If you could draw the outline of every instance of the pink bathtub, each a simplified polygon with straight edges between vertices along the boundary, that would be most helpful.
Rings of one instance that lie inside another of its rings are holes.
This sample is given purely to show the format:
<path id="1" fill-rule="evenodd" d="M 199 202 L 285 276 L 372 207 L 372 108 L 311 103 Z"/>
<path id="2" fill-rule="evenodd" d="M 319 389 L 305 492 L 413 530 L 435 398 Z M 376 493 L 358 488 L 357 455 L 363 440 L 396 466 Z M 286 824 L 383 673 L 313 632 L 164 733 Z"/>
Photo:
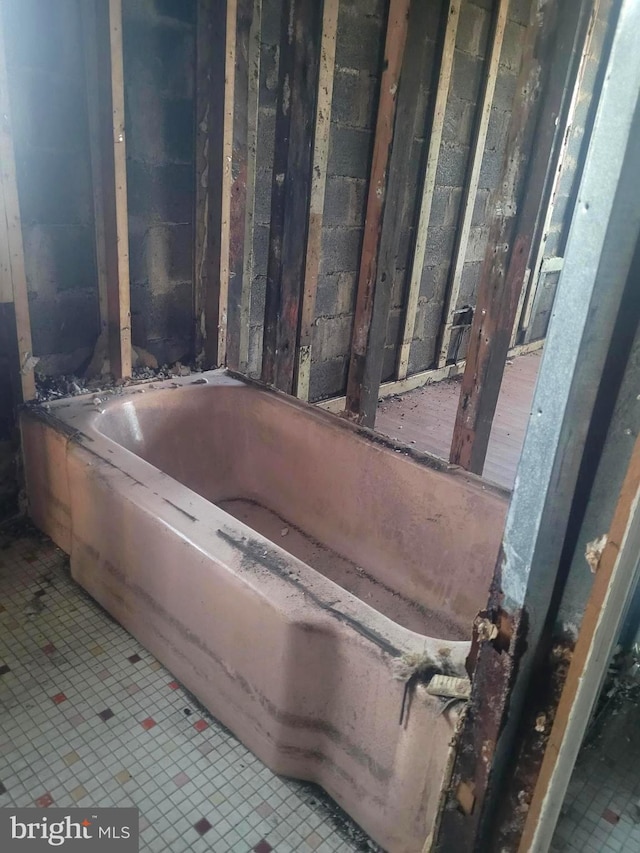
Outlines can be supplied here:
<path id="1" fill-rule="evenodd" d="M 506 513 L 506 494 L 476 478 L 421 454 L 409 455 L 390 442 L 290 398 L 241 382 L 222 372 L 132 388 L 111 397 L 80 397 L 23 412 L 22 425 L 29 504 L 34 522 L 71 556 L 71 575 L 275 772 L 318 782 L 389 853 L 421 853 L 432 830 L 447 772 L 458 714 L 418 684 L 399 724 L 406 684 L 397 676 L 408 657 L 429 655 L 436 669 L 463 675 L 472 619 L 485 603 Z"/>

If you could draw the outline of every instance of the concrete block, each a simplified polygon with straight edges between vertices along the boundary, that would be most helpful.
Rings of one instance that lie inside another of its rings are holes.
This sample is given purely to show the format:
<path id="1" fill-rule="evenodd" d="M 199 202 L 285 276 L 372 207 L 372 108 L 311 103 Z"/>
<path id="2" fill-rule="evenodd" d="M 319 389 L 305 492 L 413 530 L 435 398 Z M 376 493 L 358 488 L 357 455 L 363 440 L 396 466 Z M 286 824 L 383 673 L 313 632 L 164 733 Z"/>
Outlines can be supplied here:
<path id="1" fill-rule="evenodd" d="M 365 180 L 350 179 L 339 176 L 329 176 L 327 180 L 324 204 L 324 217 L 323 222 L 325 226 L 362 226 L 364 222 L 367 186 Z"/>
<path id="2" fill-rule="evenodd" d="M 140 217 L 152 222 L 191 223 L 193 219 L 193 205 L 195 180 L 193 166 L 183 164 L 149 165 L 130 159 L 127 165 L 129 208 L 131 215 Z"/>
<path id="3" fill-rule="evenodd" d="M 30 313 L 33 344 L 33 351 L 36 356 L 70 352 L 83 347 L 93 347 L 98 336 L 99 330 L 98 296 L 97 289 L 90 291 L 84 290 L 68 291 L 53 298 L 40 298 L 34 294 L 30 301 Z"/>
<path id="4" fill-rule="evenodd" d="M 339 12 L 336 42 L 336 66 L 343 68 L 350 68 L 360 70 L 367 70 L 377 75 L 382 59 L 384 44 L 384 35 L 382 19 L 364 14 L 359 11 L 354 15 L 353 9 L 345 6 L 341 2 Z"/>
<path id="5" fill-rule="evenodd" d="M 260 275 L 254 277 L 251 288 L 250 301 L 250 321 L 251 325 L 258 325 L 262 326 L 264 321 L 266 290 L 266 275 Z"/>
<path id="6" fill-rule="evenodd" d="M 337 317 L 319 317 L 315 322 L 312 339 L 313 351 L 313 358 L 321 361 L 325 361 L 335 358 L 349 356 L 351 345 L 351 337 L 353 322 L 353 315 L 345 315 Z"/>
<path id="7" fill-rule="evenodd" d="M 374 127 L 379 82 L 377 78 L 366 71 L 354 71 L 339 68 L 335 71 L 332 105 L 332 121 L 347 126 L 366 128 L 370 129 Z"/>
<path id="8" fill-rule="evenodd" d="M 344 358 L 338 358 L 327 361 L 312 362 L 310 373 L 310 401 L 314 402 L 344 393 L 346 389 L 348 366 L 348 360 Z"/>
<path id="9" fill-rule="evenodd" d="M 279 63 L 279 38 L 273 43 L 262 44 L 260 52 L 261 56 L 259 91 L 259 101 L 261 107 L 269 107 L 275 110 L 277 102 L 278 85 Z"/>
<path id="10" fill-rule="evenodd" d="M 509 19 L 523 26 L 528 26 L 531 14 L 532 4 L 537 0 L 511 0 L 509 7 Z"/>
<path id="11" fill-rule="evenodd" d="M 93 292 L 97 287 L 97 279 L 94 244 L 94 229 L 90 226 L 66 226 L 28 225 L 23 228 L 25 267 L 29 292 L 37 293 L 39 297 L 53 299 L 57 293 L 82 290 Z"/>
<path id="12" fill-rule="evenodd" d="M 483 261 L 473 261 L 475 262 L 465 263 L 462 274 L 460 290 L 457 308 L 467 304 L 471 305 L 475 305 L 477 294 L 477 289 L 479 284 L 483 266 Z"/>
<path id="13" fill-rule="evenodd" d="M 53 225 L 74 225 L 91 224 L 93 216 L 93 209 L 90 170 L 87 151 L 83 157 L 72 151 L 29 150 L 21 152 L 16 159 L 17 178 L 23 226 L 35 223 Z"/>
<path id="14" fill-rule="evenodd" d="M 153 86 L 158 95 L 178 99 L 192 99 L 194 83 L 195 41 L 194 32 L 188 28 L 178 28 L 169 24 L 151 23 L 141 19 L 129 19 L 126 13 L 127 3 L 124 4 L 123 41 L 124 62 L 126 71 L 124 79 L 129 81 L 127 88 L 143 82 Z"/>
<path id="15" fill-rule="evenodd" d="M 364 16 L 377 18 L 381 20 L 385 18 L 387 7 L 386 0 L 341 0 L 341 8 L 345 13 L 354 16 Z"/>
<path id="16" fill-rule="evenodd" d="M 429 369 L 433 364 L 435 360 L 435 338 L 427 339 L 415 339 L 412 343 L 410 348 L 409 363 L 409 375 Z"/>
<path id="17" fill-rule="evenodd" d="M 451 92 L 446 106 L 442 140 L 447 147 L 470 144 L 475 116 L 475 104 L 460 98 L 455 92 Z"/>
<path id="18" fill-rule="evenodd" d="M 427 240 L 425 261 L 427 265 L 449 264 L 450 262 L 455 236 L 455 228 L 433 227 L 429 227 L 428 231 Z"/>
<path id="19" fill-rule="evenodd" d="M 462 187 L 465 179 L 469 154 L 469 147 L 457 147 L 441 146 L 436 175 L 436 185 L 443 187 Z"/>
<path id="20" fill-rule="evenodd" d="M 266 45 L 276 45 L 280 42 L 282 20 L 283 0 L 269 0 L 269 2 L 262 4 L 261 35 L 262 43 Z"/>
<path id="21" fill-rule="evenodd" d="M 513 73 L 505 68 L 500 68 L 497 78 L 493 102 L 493 105 L 496 109 L 504 111 L 511 111 L 516 97 L 517 89 L 517 74 Z"/>
<path id="22" fill-rule="evenodd" d="M 193 352 L 193 282 L 176 283 L 170 291 L 154 295 L 148 285 L 131 286 L 132 336 L 136 343 L 149 350 L 161 364 L 186 358 Z"/>
<path id="23" fill-rule="evenodd" d="M 159 16 L 165 16 L 174 20 L 189 24 L 195 25 L 196 19 L 196 3 L 191 1 L 187 2 L 184 0 L 153 0 L 156 12 Z"/>
<path id="24" fill-rule="evenodd" d="M 489 231 L 489 227 L 472 227 L 470 231 L 465 258 L 466 263 L 479 262 L 484 261 L 488 241 Z"/>
<path id="25" fill-rule="evenodd" d="M 490 114 L 485 145 L 485 150 L 504 150 L 506 143 L 509 123 L 511 112 L 506 112 L 492 107 Z"/>
<path id="26" fill-rule="evenodd" d="M 371 153 L 373 138 L 372 132 L 362 129 L 345 127 L 332 123 L 331 127 L 328 166 L 328 174 L 367 179 L 369 174 Z"/>
<path id="27" fill-rule="evenodd" d="M 500 67 L 508 69 L 513 73 L 517 75 L 519 71 L 522 59 L 523 46 L 526 35 L 527 27 L 512 20 L 508 20 L 505 28 L 505 32 L 500 59 Z"/>
<path id="28" fill-rule="evenodd" d="M 484 189 L 493 190 L 498 187 L 501 180 L 504 157 L 504 153 L 499 150 L 494 150 L 489 149 L 485 150 L 481 166 L 479 180 L 479 186 Z"/>
<path id="29" fill-rule="evenodd" d="M 449 275 L 449 264 L 445 263 L 437 265 L 427 263 L 423 268 L 420 289 L 420 300 L 442 303 Z"/>
<path id="30" fill-rule="evenodd" d="M 269 244 L 269 226 L 259 225 L 254 226 L 254 240 L 253 244 L 254 258 L 254 276 L 266 276 L 267 272 Z"/>
<path id="31" fill-rule="evenodd" d="M 462 188 L 448 187 L 436 187 L 433 200 L 430 222 L 430 226 L 442 226 L 447 227 L 454 226 L 458 220 L 460 204 L 462 196 Z"/>
<path id="32" fill-rule="evenodd" d="M 275 141 L 275 136 L 276 116 L 274 111 L 260 108 L 258 115 L 258 143 L 256 155 L 256 166 L 258 170 L 272 170 L 273 164 Z"/>
<path id="33" fill-rule="evenodd" d="M 320 269 L 322 274 L 347 271 L 356 271 L 359 266 L 362 229 L 358 228 L 325 228 L 323 231 Z"/>
<path id="34" fill-rule="evenodd" d="M 486 53 L 490 19 L 488 11 L 472 3 L 462 3 L 456 39 L 456 48 L 470 54 L 482 57 Z"/>
<path id="35" fill-rule="evenodd" d="M 473 103 L 477 103 L 482 82 L 484 64 L 482 58 L 477 56 L 473 56 L 456 49 L 454 56 L 452 79 L 452 90 L 456 97 Z"/>
<path id="36" fill-rule="evenodd" d="M 130 222 L 130 275 L 132 283 L 141 283 L 147 281 L 154 292 L 161 292 L 172 288 L 174 282 L 185 282 L 193 279 L 193 262 L 192 257 L 193 229 L 190 224 L 164 224 L 141 228 L 141 223 L 136 222 L 133 229 Z"/>
<path id="37" fill-rule="evenodd" d="M 479 188 L 476 195 L 473 214 L 471 222 L 472 226 L 483 226 L 489 224 L 489 213 L 488 211 L 491 192 L 487 189 Z"/>

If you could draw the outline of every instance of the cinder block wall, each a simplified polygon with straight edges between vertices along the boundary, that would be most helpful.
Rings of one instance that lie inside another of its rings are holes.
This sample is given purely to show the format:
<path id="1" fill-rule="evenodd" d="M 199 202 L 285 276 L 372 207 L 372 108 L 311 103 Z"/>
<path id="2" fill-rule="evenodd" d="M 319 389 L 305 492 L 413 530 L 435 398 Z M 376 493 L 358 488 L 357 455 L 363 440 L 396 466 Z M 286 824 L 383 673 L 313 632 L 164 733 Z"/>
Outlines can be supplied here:
<path id="1" fill-rule="evenodd" d="M 193 355 L 193 233 L 195 178 L 194 151 L 194 124 L 195 0 L 123 0 L 123 19 L 127 152 L 132 328 L 132 342 L 151 351 L 160 363 L 191 359 Z"/>
<path id="2" fill-rule="evenodd" d="M 42 358 L 57 353 L 66 357 L 55 360 L 61 372 L 79 365 L 90 353 L 99 331 L 99 320 L 94 243 L 93 208 L 88 139 L 88 127 L 79 0 L 6 0 L 2 4 L 18 184 L 21 212 L 34 353 Z"/>

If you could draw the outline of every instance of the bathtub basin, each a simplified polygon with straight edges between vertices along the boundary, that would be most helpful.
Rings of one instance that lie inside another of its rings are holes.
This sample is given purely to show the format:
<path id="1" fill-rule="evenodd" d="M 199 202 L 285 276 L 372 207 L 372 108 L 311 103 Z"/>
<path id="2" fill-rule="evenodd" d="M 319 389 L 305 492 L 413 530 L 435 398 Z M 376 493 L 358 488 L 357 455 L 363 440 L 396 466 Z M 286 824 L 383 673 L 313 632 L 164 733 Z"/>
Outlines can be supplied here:
<path id="1" fill-rule="evenodd" d="M 33 521 L 70 555 L 72 576 L 275 772 L 317 782 L 389 853 L 421 853 L 436 818 L 459 713 L 416 683 L 401 722 L 407 661 L 428 660 L 434 670 L 463 674 L 473 617 L 485 604 L 506 515 L 507 494 L 474 476 L 389 441 L 300 402 L 237 379 L 219 370 L 195 377 L 131 387 L 114 396 L 90 395 L 25 410 L 21 419 L 29 507 Z"/>

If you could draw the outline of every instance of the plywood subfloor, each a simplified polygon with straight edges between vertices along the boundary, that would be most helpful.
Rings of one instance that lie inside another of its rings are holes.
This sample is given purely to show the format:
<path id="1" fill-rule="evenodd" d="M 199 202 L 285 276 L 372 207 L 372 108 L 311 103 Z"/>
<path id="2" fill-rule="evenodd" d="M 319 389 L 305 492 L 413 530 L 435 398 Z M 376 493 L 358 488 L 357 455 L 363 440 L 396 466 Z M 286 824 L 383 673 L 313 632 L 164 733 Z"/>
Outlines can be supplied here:
<path id="1" fill-rule="evenodd" d="M 429 385 L 383 401 L 379 404 L 376 421 L 376 431 L 399 440 L 444 459 L 448 459 L 460 390 L 460 378 Z M 535 352 L 515 358 L 506 367 L 489 444 L 483 476 L 502 486 L 512 488 L 525 434 L 542 353 Z"/>

